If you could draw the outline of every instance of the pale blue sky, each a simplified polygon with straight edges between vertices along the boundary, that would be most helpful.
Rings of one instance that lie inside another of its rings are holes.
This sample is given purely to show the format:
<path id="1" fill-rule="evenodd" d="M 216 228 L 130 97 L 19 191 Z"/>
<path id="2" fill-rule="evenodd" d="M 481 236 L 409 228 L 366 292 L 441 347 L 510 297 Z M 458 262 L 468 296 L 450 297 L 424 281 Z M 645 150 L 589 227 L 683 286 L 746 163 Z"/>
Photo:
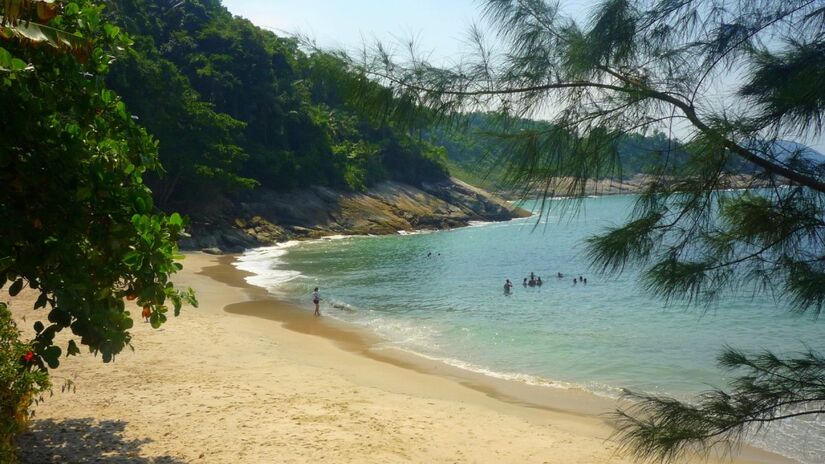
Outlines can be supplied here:
<path id="1" fill-rule="evenodd" d="M 383 42 L 405 42 L 412 38 L 416 40 L 422 52 L 432 52 L 433 60 L 456 58 L 460 55 L 468 30 L 472 24 L 481 22 L 480 2 L 476 0 L 223 0 L 224 5 L 234 14 L 247 18 L 257 25 L 276 31 L 306 35 L 317 41 L 322 47 L 345 48 L 359 48 L 365 39 L 368 43 L 377 38 Z M 595 4 L 597 0 L 568 0 L 563 2 L 565 11 L 576 13 L 584 10 L 583 6 Z"/>

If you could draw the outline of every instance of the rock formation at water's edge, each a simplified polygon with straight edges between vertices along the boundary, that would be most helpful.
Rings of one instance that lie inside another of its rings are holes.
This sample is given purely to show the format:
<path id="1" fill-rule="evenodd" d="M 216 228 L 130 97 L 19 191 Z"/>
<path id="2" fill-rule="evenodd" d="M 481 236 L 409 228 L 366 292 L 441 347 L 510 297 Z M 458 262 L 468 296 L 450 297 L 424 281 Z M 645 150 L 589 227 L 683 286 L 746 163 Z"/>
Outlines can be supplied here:
<path id="1" fill-rule="evenodd" d="M 190 236 L 180 241 L 181 248 L 187 250 L 201 249 L 216 252 L 236 252 L 255 247 L 270 245 L 289 240 L 316 238 L 332 235 L 381 235 L 423 229 L 445 229 L 466 226 L 472 221 L 504 221 L 519 217 L 527 217 L 528 213 L 487 192 L 455 179 L 424 183 L 418 187 L 391 181 L 382 182 L 363 192 L 347 192 L 321 187 L 286 193 L 261 189 L 249 193 L 242 198 L 212 202 L 188 212 L 191 218 Z"/>

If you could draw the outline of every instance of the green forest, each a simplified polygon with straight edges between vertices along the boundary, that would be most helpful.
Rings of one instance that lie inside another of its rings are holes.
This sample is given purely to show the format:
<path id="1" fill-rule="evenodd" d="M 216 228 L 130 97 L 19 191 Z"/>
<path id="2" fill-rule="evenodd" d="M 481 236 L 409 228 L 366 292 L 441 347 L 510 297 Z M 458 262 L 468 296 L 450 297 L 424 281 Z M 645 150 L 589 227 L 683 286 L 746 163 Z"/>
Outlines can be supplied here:
<path id="1" fill-rule="evenodd" d="M 360 191 L 379 181 L 390 179 L 416 184 L 423 180 L 443 178 L 447 175 L 444 149 L 410 135 L 391 112 L 368 113 L 355 104 L 354 89 L 369 89 L 372 100 L 392 99 L 390 92 L 377 85 L 361 82 L 362 77 L 347 71 L 343 63 L 327 53 L 304 53 L 295 39 L 279 37 L 231 14 L 216 0 L 199 0 L 174 3 L 158 0 L 116 0 L 107 4 L 106 15 L 131 36 L 135 44 L 114 62 L 106 84 L 122 97 L 133 117 L 159 140 L 159 155 L 166 174 L 148 179 L 161 207 L 186 210 L 189 201 L 202 201 L 205 193 L 231 193 L 259 186 L 281 191 L 316 185 Z M 393 101 L 392 108 L 403 106 Z"/>
<path id="2" fill-rule="evenodd" d="M 280 37 L 230 13 L 218 0 L 196 0 L 171 4 L 161 0 L 116 0 L 107 4 L 108 19 L 129 34 L 135 45 L 116 58 L 105 83 L 122 98 L 134 119 L 158 140 L 160 160 L 166 173 L 146 177 L 162 209 L 189 212 L 189 206 L 211 195 L 233 195 L 258 186 L 284 192 L 309 186 L 325 186 L 354 191 L 363 190 L 378 182 L 390 179 L 416 185 L 425 180 L 439 180 L 451 174 L 468 182 L 495 190 L 503 189 L 508 154 L 513 148 L 507 134 L 547 129 L 551 123 L 515 118 L 505 122 L 491 113 L 471 113 L 456 125 L 430 125 L 426 110 L 409 101 L 400 101 L 386 88 L 351 70 L 347 63 L 332 54 L 319 51 L 306 52 L 297 39 Z M 615 164 L 606 175 L 625 178 L 651 169 L 670 149 L 670 139 L 660 132 L 650 137 L 636 134 L 623 136 L 616 144 Z M 685 153 L 670 153 L 674 158 L 687 157 Z"/>

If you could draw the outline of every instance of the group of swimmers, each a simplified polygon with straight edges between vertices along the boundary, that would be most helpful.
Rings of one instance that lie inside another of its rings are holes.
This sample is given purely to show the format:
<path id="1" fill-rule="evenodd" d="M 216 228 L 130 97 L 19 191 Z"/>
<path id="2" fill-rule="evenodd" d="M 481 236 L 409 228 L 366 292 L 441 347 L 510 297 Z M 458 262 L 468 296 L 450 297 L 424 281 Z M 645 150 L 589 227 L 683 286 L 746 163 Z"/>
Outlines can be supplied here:
<path id="1" fill-rule="evenodd" d="M 540 286 L 543 284 L 542 280 L 540 276 L 536 276 L 533 272 L 531 272 L 529 280 L 526 276 L 523 281 L 523 286 L 526 287 L 531 287 Z"/>
<path id="2" fill-rule="evenodd" d="M 541 286 L 543 282 L 540 276 L 537 276 L 531 271 L 529 279 L 526 276 L 523 281 L 523 287 L 532 287 Z M 514 286 L 510 280 L 506 278 L 504 286 L 504 290 L 506 294 L 509 294 Z M 580 283 L 587 285 L 587 279 L 582 276 L 578 276 L 578 278 L 574 277 L 573 282 L 574 286 Z M 558 272 L 556 277 L 560 280 L 564 278 L 564 273 Z"/>

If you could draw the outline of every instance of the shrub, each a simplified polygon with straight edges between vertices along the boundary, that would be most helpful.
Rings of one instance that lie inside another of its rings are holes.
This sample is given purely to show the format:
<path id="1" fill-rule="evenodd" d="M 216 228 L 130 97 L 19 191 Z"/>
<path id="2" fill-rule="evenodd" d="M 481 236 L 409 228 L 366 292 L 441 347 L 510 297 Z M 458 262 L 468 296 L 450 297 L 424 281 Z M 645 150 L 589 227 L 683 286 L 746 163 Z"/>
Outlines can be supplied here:
<path id="1" fill-rule="evenodd" d="M 47 372 L 38 367 L 31 344 L 20 341 L 20 333 L 5 303 L 0 303 L 0 462 L 7 463 L 17 462 L 14 442 L 15 436 L 25 430 L 31 414 L 29 407 L 38 400 L 42 394 L 50 388 Z"/>

